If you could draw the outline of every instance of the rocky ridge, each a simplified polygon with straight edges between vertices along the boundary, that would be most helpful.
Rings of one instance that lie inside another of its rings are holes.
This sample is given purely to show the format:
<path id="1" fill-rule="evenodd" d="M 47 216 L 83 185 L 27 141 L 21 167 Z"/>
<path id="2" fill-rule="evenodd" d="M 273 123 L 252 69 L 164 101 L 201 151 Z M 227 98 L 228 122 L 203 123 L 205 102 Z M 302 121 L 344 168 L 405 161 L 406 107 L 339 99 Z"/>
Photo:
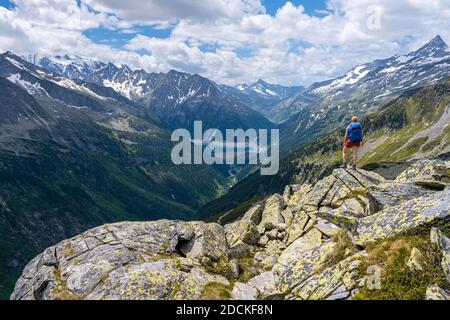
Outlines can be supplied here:
<path id="1" fill-rule="evenodd" d="M 161 220 L 149 222 L 124 222 L 100 226 L 47 249 L 28 264 L 18 282 L 10 299 L 261 299 L 357 299 L 360 291 L 371 281 L 362 270 L 370 254 L 369 247 L 377 242 L 439 221 L 447 225 L 450 212 L 450 162 L 438 160 L 422 160 L 414 164 L 394 180 L 387 180 L 375 173 L 363 170 L 337 169 L 329 176 L 314 185 L 288 185 L 283 194 L 275 194 L 252 207 L 241 220 L 222 226 L 212 223 Z M 450 281 L 450 239 L 438 228 L 432 227 L 428 237 L 429 247 L 437 252 L 439 272 L 447 283 L 428 283 L 423 299 L 449 299 L 448 285 Z M 416 248 L 412 248 L 407 264 L 411 272 L 423 272 L 425 255 Z"/>

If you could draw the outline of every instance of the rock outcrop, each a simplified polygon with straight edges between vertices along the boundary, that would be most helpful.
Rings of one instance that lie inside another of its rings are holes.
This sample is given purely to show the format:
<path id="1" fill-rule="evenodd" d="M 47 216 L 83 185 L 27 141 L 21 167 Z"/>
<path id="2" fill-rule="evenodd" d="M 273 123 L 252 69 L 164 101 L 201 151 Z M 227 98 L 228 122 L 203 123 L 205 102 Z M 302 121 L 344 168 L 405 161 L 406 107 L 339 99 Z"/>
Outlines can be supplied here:
<path id="1" fill-rule="evenodd" d="M 276 194 L 255 205 L 239 220 L 224 226 L 212 223 L 161 220 L 150 222 L 123 222 L 98 227 L 47 249 L 28 264 L 18 282 L 10 299 L 203 299 L 210 290 L 226 290 L 233 299 L 352 299 L 365 284 L 365 276 L 359 271 L 367 256 L 365 248 L 368 244 L 438 221 L 448 222 L 450 214 L 449 162 L 433 160 L 418 162 L 394 180 L 387 180 L 375 173 L 362 170 L 337 169 L 329 176 L 314 185 L 287 186 L 283 195 Z M 440 266 L 450 284 L 450 241 L 438 228 L 432 228 L 429 242 L 440 251 Z M 414 248 L 407 263 L 412 272 L 421 272 L 423 255 L 418 249 Z M 424 298 L 435 299 L 447 297 L 447 290 L 430 282 Z"/>

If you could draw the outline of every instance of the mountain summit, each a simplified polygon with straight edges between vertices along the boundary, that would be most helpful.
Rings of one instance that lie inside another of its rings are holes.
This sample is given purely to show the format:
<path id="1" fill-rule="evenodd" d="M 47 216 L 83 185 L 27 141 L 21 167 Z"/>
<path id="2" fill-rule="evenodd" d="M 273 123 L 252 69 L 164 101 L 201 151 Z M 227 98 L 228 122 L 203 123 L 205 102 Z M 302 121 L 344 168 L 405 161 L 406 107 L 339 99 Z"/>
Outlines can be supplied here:
<path id="1" fill-rule="evenodd" d="M 440 35 L 438 35 L 435 37 L 429 42 L 414 52 L 417 54 L 429 54 L 433 55 L 437 53 L 442 53 L 442 52 L 447 50 L 448 46 L 446 42 L 442 39 Z"/>

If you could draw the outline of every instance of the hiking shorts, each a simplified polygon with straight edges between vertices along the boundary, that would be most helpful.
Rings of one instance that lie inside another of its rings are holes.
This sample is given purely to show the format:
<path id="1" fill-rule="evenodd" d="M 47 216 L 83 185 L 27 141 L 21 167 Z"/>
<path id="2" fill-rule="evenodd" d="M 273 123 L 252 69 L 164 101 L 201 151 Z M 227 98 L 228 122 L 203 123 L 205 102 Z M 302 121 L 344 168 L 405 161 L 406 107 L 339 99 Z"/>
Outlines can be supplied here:
<path id="1" fill-rule="evenodd" d="M 354 141 L 347 140 L 344 145 L 346 149 L 347 148 L 359 147 L 361 146 L 361 142 L 360 141 L 356 141 L 352 142 Z"/>

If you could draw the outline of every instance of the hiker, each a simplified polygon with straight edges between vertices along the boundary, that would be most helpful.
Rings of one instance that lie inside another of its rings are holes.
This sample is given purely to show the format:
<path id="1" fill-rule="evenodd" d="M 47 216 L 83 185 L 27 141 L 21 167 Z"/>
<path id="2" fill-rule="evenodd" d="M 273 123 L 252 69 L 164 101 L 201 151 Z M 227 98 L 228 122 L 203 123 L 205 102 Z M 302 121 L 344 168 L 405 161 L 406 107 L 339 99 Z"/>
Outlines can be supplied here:
<path id="1" fill-rule="evenodd" d="M 358 160 L 358 155 L 360 147 L 363 145 L 363 139 L 362 126 L 357 117 L 352 117 L 352 121 L 350 125 L 346 128 L 345 132 L 343 148 L 343 163 L 342 167 L 347 167 L 347 159 L 348 153 L 351 149 L 353 152 L 353 169 L 356 169 L 356 165 Z"/>

